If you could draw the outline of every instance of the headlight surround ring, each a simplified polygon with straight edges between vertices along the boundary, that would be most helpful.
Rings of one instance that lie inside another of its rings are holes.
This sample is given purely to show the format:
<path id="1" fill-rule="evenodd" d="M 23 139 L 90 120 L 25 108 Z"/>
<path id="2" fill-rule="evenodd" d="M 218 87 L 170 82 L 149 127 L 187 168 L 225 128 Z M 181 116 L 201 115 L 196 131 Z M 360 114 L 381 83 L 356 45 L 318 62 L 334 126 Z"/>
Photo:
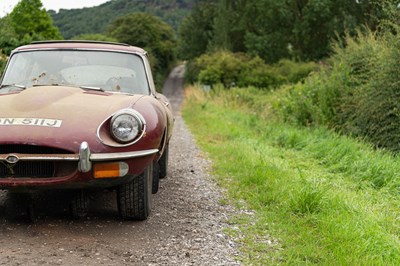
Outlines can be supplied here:
<path id="1" fill-rule="evenodd" d="M 129 144 L 133 142 L 143 135 L 145 131 L 145 126 L 146 126 L 144 118 L 137 112 L 131 109 L 126 109 L 119 111 L 112 116 L 110 122 L 110 133 L 114 140 L 122 144 Z"/>

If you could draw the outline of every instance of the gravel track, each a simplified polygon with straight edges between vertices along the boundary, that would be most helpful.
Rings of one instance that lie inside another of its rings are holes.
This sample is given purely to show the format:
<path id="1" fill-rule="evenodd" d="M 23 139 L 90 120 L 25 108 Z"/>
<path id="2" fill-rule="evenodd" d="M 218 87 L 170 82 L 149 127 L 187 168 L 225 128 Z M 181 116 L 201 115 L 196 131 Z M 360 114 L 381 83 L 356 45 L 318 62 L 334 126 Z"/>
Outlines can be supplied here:
<path id="1" fill-rule="evenodd" d="M 213 183 L 209 174 L 210 163 L 197 148 L 180 115 L 180 107 L 183 96 L 183 67 L 179 66 L 173 70 L 164 86 L 164 93 L 171 101 L 176 119 L 174 131 L 170 146 L 169 174 L 166 179 L 161 180 L 159 192 L 153 197 L 153 210 L 149 218 L 142 222 L 123 221 L 118 218 L 115 192 L 92 193 L 89 217 L 82 221 L 72 220 L 68 213 L 68 192 L 51 192 L 35 195 L 33 200 L 38 218 L 33 224 L 19 218 L 15 219 L 8 218 L 10 212 L 16 208 L 9 193 L 0 191 L 0 265 L 241 265 L 234 259 L 237 254 L 237 245 L 223 233 L 228 217 L 234 211 L 228 206 L 219 205 L 221 192 Z"/>

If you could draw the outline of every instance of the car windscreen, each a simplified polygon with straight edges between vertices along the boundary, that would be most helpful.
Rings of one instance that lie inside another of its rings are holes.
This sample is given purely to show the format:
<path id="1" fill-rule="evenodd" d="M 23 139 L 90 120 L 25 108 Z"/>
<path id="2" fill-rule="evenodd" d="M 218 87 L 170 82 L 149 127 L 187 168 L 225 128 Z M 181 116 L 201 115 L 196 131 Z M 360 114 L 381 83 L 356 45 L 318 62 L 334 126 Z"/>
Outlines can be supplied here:
<path id="1" fill-rule="evenodd" d="M 150 91 L 145 69 L 144 63 L 141 57 L 135 54 L 104 51 L 70 50 L 35 50 L 15 53 L 11 57 L 2 81 L 1 85 L 16 85 L 27 88 L 29 87 L 50 85 L 55 86 L 72 86 L 77 87 L 98 88 L 107 91 L 149 95 Z"/>

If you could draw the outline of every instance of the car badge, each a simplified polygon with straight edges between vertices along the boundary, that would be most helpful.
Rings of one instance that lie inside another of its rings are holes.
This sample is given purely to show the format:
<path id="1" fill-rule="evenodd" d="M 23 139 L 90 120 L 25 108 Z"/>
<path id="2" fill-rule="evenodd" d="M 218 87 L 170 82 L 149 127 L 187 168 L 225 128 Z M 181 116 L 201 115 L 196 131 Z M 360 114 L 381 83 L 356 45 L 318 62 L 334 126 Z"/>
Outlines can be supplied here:
<path id="1" fill-rule="evenodd" d="M 15 155 L 11 154 L 12 155 L 7 156 L 5 160 L 10 164 L 14 164 L 18 162 L 19 161 L 19 157 Z"/>

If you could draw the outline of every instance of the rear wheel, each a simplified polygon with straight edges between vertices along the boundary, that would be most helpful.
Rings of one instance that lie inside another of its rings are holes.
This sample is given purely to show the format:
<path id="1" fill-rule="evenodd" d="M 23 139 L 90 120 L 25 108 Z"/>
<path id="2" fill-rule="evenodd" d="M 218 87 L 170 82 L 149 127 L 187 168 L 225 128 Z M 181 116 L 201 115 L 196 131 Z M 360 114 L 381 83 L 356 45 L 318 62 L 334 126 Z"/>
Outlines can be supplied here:
<path id="1" fill-rule="evenodd" d="M 158 192 L 160 180 L 160 167 L 158 162 L 153 162 L 153 173 L 152 190 L 152 194 L 156 194 Z"/>
<path id="2" fill-rule="evenodd" d="M 86 217 L 88 212 L 89 199 L 87 194 L 86 194 L 84 190 L 78 190 L 80 191 L 76 191 L 71 200 L 70 205 L 70 211 L 73 218 L 78 219 L 82 219 Z"/>
<path id="3" fill-rule="evenodd" d="M 117 200 L 119 213 L 121 218 L 131 220 L 145 220 L 149 216 L 151 209 L 152 200 L 153 174 L 153 167 L 151 163 L 145 170 L 142 174 L 136 177 L 131 181 L 127 183 L 120 185 L 117 190 Z"/>
<path id="4" fill-rule="evenodd" d="M 161 157 L 158 162 L 159 166 L 159 178 L 162 179 L 166 177 L 167 175 L 168 162 L 169 154 L 169 144 L 167 144 L 164 150 L 164 152 L 162 156 Z"/>

